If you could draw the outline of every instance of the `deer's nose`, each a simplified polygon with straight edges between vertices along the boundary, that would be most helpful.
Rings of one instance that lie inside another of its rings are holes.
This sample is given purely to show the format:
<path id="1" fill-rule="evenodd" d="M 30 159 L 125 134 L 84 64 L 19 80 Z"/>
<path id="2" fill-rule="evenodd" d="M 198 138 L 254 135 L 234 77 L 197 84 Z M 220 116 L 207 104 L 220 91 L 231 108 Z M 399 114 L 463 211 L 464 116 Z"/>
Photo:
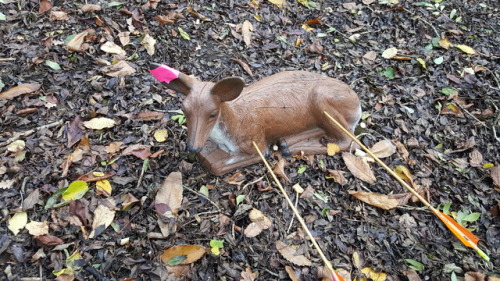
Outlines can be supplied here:
<path id="1" fill-rule="evenodd" d="M 203 147 L 194 147 L 190 144 L 188 144 L 187 147 L 188 151 L 196 153 L 198 153 L 202 151 Z"/>

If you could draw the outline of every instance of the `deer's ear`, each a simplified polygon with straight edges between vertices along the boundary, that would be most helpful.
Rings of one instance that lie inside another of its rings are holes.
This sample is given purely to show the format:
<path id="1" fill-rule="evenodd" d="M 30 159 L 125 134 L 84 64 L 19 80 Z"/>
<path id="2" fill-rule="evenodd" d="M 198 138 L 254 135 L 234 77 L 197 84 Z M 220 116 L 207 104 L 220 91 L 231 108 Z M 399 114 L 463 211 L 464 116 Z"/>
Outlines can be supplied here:
<path id="1" fill-rule="evenodd" d="M 218 96 L 222 102 L 230 101 L 238 97 L 241 93 L 245 85 L 245 83 L 243 79 L 239 77 L 228 77 L 230 78 L 225 78 L 217 82 L 213 87 L 211 93 Z"/>
<path id="2" fill-rule="evenodd" d="M 150 73 L 160 82 L 168 88 L 187 95 L 191 90 L 193 82 L 191 78 L 177 70 L 168 66 L 154 63 L 150 63 Z"/>

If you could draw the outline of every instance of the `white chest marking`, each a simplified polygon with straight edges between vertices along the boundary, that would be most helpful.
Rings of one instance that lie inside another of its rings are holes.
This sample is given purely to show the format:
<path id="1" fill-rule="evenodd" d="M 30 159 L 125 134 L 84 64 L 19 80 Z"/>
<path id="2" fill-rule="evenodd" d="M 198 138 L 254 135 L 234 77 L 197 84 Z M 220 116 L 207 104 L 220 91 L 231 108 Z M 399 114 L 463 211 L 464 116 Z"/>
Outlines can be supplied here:
<path id="1" fill-rule="evenodd" d="M 219 148 L 226 152 L 230 154 L 232 154 L 236 153 L 240 151 L 239 148 L 234 142 L 227 134 L 226 130 L 220 124 L 218 120 L 214 127 L 210 133 L 209 138 L 218 145 Z"/>

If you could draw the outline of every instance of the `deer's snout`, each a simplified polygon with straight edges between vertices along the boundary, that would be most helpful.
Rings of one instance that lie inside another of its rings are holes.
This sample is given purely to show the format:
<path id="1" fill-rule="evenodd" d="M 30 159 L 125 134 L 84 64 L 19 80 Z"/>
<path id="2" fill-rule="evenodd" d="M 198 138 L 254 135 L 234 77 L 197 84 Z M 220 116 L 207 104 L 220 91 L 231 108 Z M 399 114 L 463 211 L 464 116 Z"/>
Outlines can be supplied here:
<path id="1" fill-rule="evenodd" d="M 195 147 L 188 143 L 187 147 L 188 151 L 196 153 L 198 153 L 202 151 L 203 147 Z"/>

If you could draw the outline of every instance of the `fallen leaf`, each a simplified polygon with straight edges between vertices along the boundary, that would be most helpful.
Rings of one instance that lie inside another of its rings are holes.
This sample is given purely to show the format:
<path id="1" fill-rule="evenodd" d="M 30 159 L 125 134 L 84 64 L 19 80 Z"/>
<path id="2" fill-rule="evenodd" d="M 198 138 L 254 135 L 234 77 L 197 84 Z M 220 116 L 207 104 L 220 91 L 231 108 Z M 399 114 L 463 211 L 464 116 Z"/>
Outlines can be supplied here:
<path id="1" fill-rule="evenodd" d="M 194 16 L 198 18 L 203 21 L 212 21 L 211 19 L 199 13 L 190 7 L 187 7 L 187 11 Z"/>
<path id="2" fill-rule="evenodd" d="M 176 28 L 178 29 L 179 33 L 184 40 L 189 40 L 191 39 L 188 33 L 185 31 L 180 27 Z"/>
<path id="3" fill-rule="evenodd" d="M 52 9 L 52 4 L 50 0 L 40 0 L 39 5 L 39 13 L 42 14 Z"/>
<path id="4" fill-rule="evenodd" d="M 10 189 L 14 183 L 16 181 L 12 180 L 3 180 L 5 181 L 0 181 L 0 190 L 3 189 Z"/>
<path id="5" fill-rule="evenodd" d="M 247 20 L 245 20 L 242 25 L 241 32 L 242 32 L 243 40 L 245 43 L 248 48 L 251 44 L 251 41 L 252 33 L 254 30 L 253 25 Z"/>
<path id="6" fill-rule="evenodd" d="M 470 54 L 474 54 L 477 52 L 474 49 L 466 45 L 454 45 L 454 47 L 458 48 L 460 50 L 465 53 Z"/>
<path id="7" fill-rule="evenodd" d="M 141 42 L 141 45 L 143 45 L 150 56 L 153 56 L 155 52 L 155 48 L 156 40 L 148 34 L 146 34 Z"/>
<path id="8" fill-rule="evenodd" d="M 486 279 L 486 275 L 482 273 L 478 272 L 466 272 L 464 277 L 464 281 L 485 281 Z M 492 280 L 489 277 L 488 281 Z"/>
<path id="9" fill-rule="evenodd" d="M 340 170 L 327 170 L 328 175 L 327 173 L 326 178 L 329 179 L 334 179 L 338 184 L 343 185 L 347 183 L 347 181 L 343 174 L 344 174 L 344 172 Z"/>
<path id="10" fill-rule="evenodd" d="M 112 54 L 116 54 L 124 56 L 126 55 L 126 52 L 119 46 L 113 42 L 111 41 L 107 41 L 107 42 L 102 45 L 101 45 L 100 49 L 105 52 L 108 53 Z"/>
<path id="11" fill-rule="evenodd" d="M 94 212 L 94 219 L 92 225 L 92 231 L 89 236 L 90 239 L 94 238 L 104 231 L 109 225 L 113 222 L 115 214 L 115 211 L 111 209 L 104 205 L 98 205 Z"/>
<path id="12" fill-rule="evenodd" d="M 324 48 L 321 44 L 319 40 L 317 40 L 312 43 L 312 44 L 308 46 L 307 50 L 312 53 L 316 53 L 319 54 L 323 53 L 324 49 Z"/>
<path id="13" fill-rule="evenodd" d="M 130 40 L 130 32 L 119 32 L 118 35 L 119 40 L 123 47 L 124 46 L 126 45 L 129 44 Z"/>
<path id="14" fill-rule="evenodd" d="M 154 131 L 154 135 L 153 135 L 156 141 L 161 143 L 166 141 L 168 136 L 168 130 L 166 129 L 159 129 Z"/>
<path id="15" fill-rule="evenodd" d="M 182 265 L 186 264 L 190 264 L 200 259 L 206 252 L 205 247 L 198 245 L 177 245 L 179 246 L 174 246 L 166 250 L 160 255 L 160 259 L 167 264 L 173 259 L 179 256 L 185 256 L 185 258 L 182 262 L 178 263 Z"/>
<path id="16" fill-rule="evenodd" d="M 284 0 L 268 0 L 269 2 L 273 4 L 277 7 L 279 8 L 283 8 L 285 4 L 286 1 Z"/>
<path id="17" fill-rule="evenodd" d="M 100 130 L 106 128 L 111 128 L 115 126 L 116 122 L 112 119 L 104 117 L 96 117 L 98 118 L 94 118 L 88 121 L 83 122 L 83 125 L 87 128 L 91 129 Z"/>
<path id="18" fill-rule="evenodd" d="M 134 144 L 124 149 L 121 155 L 124 156 L 129 155 L 133 155 L 143 160 L 144 160 L 150 156 L 151 154 L 150 149 L 149 151 L 149 146 L 140 144 Z"/>
<path id="19" fill-rule="evenodd" d="M 171 172 L 160 186 L 156 195 L 154 204 L 158 211 L 158 205 L 164 205 L 168 206 L 168 210 L 175 216 L 179 210 L 181 206 L 183 197 L 183 193 L 182 174 L 179 172 Z M 159 215 L 165 215 L 162 211 Z"/>
<path id="20" fill-rule="evenodd" d="M 181 265 L 171 266 L 167 265 L 166 268 L 168 273 L 173 275 L 178 278 L 186 277 L 190 271 L 191 270 L 191 266 L 188 264 L 184 264 L 186 265 Z"/>
<path id="21" fill-rule="evenodd" d="M 293 281 L 300 281 L 300 272 L 296 272 L 292 267 L 287 265 L 286 267 L 285 265 L 285 269 L 288 274 L 289 278 Z"/>
<path id="22" fill-rule="evenodd" d="M 17 235 L 20 231 L 20 230 L 24 228 L 27 223 L 28 219 L 27 214 L 26 212 L 18 212 L 13 215 L 8 221 L 8 229 L 15 235 Z"/>
<path id="23" fill-rule="evenodd" d="M 364 181 L 370 184 L 375 183 L 376 179 L 369 165 L 360 158 L 346 152 L 345 152 L 341 154 L 346 165 L 349 170 L 355 177 Z"/>
<path id="24" fill-rule="evenodd" d="M 59 11 L 51 10 L 49 18 L 51 20 L 68 20 L 69 18 L 66 12 L 62 11 Z"/>
<path id="25" fill-rule="evenodd" d="M 97 4 L 85 4 L 81 6 L 80 9 L 83 12 L 94 12 L 99 11 L 101 10 L 101 6 Z"/>
<path id="26" fill-rule="evenodd" d="M 451 45 L 447 38 L 442 38 L 440 39 L 439 39 L 438 43 L 441 47 L 445 49 L 449 49 L 450 45 Z"/>
<path id="27" fill-rule="evenodd" d="M 6 91 L 0 93 L 0 100 L 5 100 L 14 98 L 18 96 L 34 92 L 40 89 L 41 85 L 42 84 L 35 83 L 31 83 L 33 84 L 22 84 L 14 87 Z"/>
<path id="28" fill-rule="evenodd" d="M 476 149 L 473 149 L 469 154 L 470 161 L 470 165 L 473 167 L 481 167 L 483 161 L 483 157 L 481 153 Z"/>
<path id="29" fill-rule="evenodd" d="M 452 103 L 447 103 L 442 109 L 440 112 L 440 114 L 447 114 L 458 115 L 462 114 L 462 113 L 459 107 L 456 105 Z"/>
<path id="30" fill-rule="evenodd" d="M 387 274 L 382 272 L 377 272 L 370 268 L 366 267 L 361 270 L 361 272 L 370 279 L 374 281 L 385 281 L 387 277 Z"/>
<path id="31" fill-rule="evenodd" d="M 109 154 L 113 155 L 120 150 L 123 149 L 123 142 L 118 141 L 110 143 L 108 146 L 106 146 L 104 150 Z"/>
<path id="32" fill-rule="evenodd" d="M 49 233 L 49 226 L 47 222 L 48 221 L 40 222 L 32 221 L 28 223 L 25 226 L 28 231 L 30 235 L 37 236 L 45 235 Z"/>
<path id="33" fill-rule="evenodd" d="M 84 134 L 83 127 L 80 116 L 76 115 L 73 119 L 67 126 L 67 148 L 71 147 L 75 144 L 81 140 Z"/>
<path id="34" fill-rule="evenodd" d="M 373 51 L 371 51 L 367 52 L 364 56 L 363 54 L 363 58 L 367 60 L 374 61 L 376 59 L 377 53 Z"/>
<path id="35" fill-rule="evenodd" d="M 390 59 L 396 56 L 398 51 L 398 49 L 393 47 L 387 49 L 382 53 L 382 57 L 388 59 Z"/>
<path id="36" fill-rule="evenodd" d="M 257 278 L 257 273 L 253 273 L 250 267 L 248 266 L 247 266 L 245 271 L 242 271 L 241 274 L 241 281 L 255 281 Z"/>
<path id="37" fill-rule="evenodd" d="M 241 60 L 236 58 L 229 58 L 232 60 L 238 63 L 243 69 L 248 74 L 253 77 L 253 73 L 248 65 L 249 64 L 247 64 Z"/>
<path id="38" fill-rule="evenodd" d="M 327 143 L 327 155 L 332 156 L 333 156 L 339 152 L 340 152 L 340 148 L 337 144 L 333 143 Z"/>
<path id="39" fill-rule="evenodd" d="M 296 254 L 297 246 L 290 246 L 280 241 L 275 242 L 275 246 L 278 251 L 285 259 L 294 264 L 300 266 L 310 266 L 313 264 L 312 263 L 308 258 L 303 255 L 298 255 Z"/>
<path id="40" fill-rule="evenodd" d="M 394 172 L 399 176 L 406 182 L 412 186 L 414 185 L 413 181 L 413 177 L 409 170 L 404 166 L 403 165 L 399 165 L 394 168 Z"/>
<path id="41" fill-rule="evenodd" d="M 165 114 L 160 112 L 150 111 L 144 111 L 133 115 L 131 119 L 134 120 L 152 120 L 159 119 L 163 118 Z"/>
<path id="42" fill-rule="evenodd" d="M 366 203 L 383 209 L 388 210 L 396 207 L 400 205 L 399 204 L 398 200 L 389 198 L 388 196 L 384 194 L 367 192 L 357 191 L 349 191 L 349 194 Z"/>
<path id="43" fill-rule="evenodd" d="M 136 72 L 136 70 L 127 62 L 123 60 L 120 61 L 110 66 L 104 67 L 103 70 L 106 74 L 107 75 L 113 77 L 122 77 Z"/>
<path id="44" fill-rule="evenodd" d="M 48 234 L 47 235 L 35 236 L 34 238 L 39 242 L 44 245 L 49 246 L 55 246 L 63 244 L 64 242 L 63 240 L 55 236 Z"/>
<path id="45" fill-rule="evenodd" d="M 22 140 L 17 140 L 11 143 L 7 146 L 7 150 L 10 152 L 16 153 L 24 150 L 25 146 L 25 142 Z"/>
<path id="46" fill-rule="evenodd" d="M 85 195 L 88 190 L 88 185 L 86 182 L 82 181 L 73 181 L 67 188 L 61 196 L 63 200 L 68 201 L 80 199 Z"/>
<path id="47" fill-rule="evenodd" d="M 283 179 L 283 181 L 287 183 L 291 181 L 290 180 L 286 174 L 285 170 L 284 169 L 286 162 L 287 161 L 283 158 L 282 158 L 280 159 L 279 159 L 275 166 L 273 168 L 273 172 L 282 179 Z"/>
<path id="48" fill-rule="evenodd" d="M 396 148 L 392 143 L 391 141 L 387 140 L 383 140 L 374 144 L 370 149 L 373 154 L 379 158 L 385 158 L 390 156 L 396 152 Z"/>
<path id="49" fill-rule="evenodd" d="M 426 62 L 422 59 L 420 58 L 416 58 L 417 61 L 421 66 L 424 70 L 427 70 Z"/>
<path id="50" fill-rule="evenodd" d="M 111 196 L 112 191 L 112 187 L 110 182 L 108 180 L 104 179 L 102 180 L 96 181 L 96 190 L 98 191 L 97 194 L 102 194 L 109 197 L 110 196 Z"/>
<path id="51" fill-rule="evenodd" d="M 496 166 L 492 168 L 491 168 L 490 172 L 490 176 L 492 179 L 494 184 L 498 187 L 500 187 L 500 166 Z"/>
<path id="52" fill-rule="evenodd" d="M 66 48 L 68 51 L 75 52 L 82 52 L 84 51 L 89 47 L 84 44 L 83 43 L 85 38 L 89 33 L 87 30 L 76 35 L 67 43 Z"/>
<path id="53" fill-rule="evenodd" d="M 261 226 L 257 223 L 253 222 L 254 223 L 250 223 L 244 230 L 244 235 L 247 237 L 251 238 L 255 237 L 260 234 L 263 230 Z"/>

